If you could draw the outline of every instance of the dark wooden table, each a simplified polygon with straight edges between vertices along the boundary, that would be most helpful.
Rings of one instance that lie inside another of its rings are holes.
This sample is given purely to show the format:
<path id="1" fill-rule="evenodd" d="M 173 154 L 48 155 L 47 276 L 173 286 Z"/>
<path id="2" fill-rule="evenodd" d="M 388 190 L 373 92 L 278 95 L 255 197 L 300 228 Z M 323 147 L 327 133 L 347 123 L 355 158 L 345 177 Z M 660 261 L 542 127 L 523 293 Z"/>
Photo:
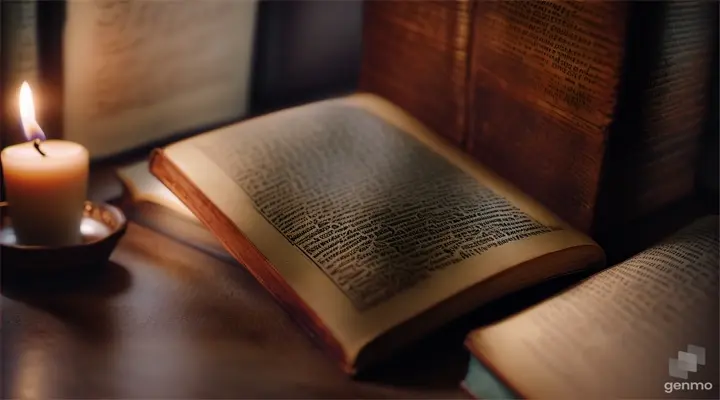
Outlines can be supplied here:
<path id="1" fill-rule="evenodd" d="M 348 378 L 313 345 L 254 280 L 239 266 L 221 261 L 132 222 L 112 257 L 107 269 L 98 276 L 79 281 L 72 287 L 3 287 L 1 340 L 2 398 L 362 398 L 466 398 L 458 386 L 465 372 L 468 356 L 463 346 L 464 336 L 470 329 L 499 319 L 552 294 L 584 276 L 568 277 L 515 294 L 484 307 L 444 328 L 399 353 L 390 361 L 357 378 Z M 92 199 L 108 201 L 117 198 L 123 189 L 111 173 L 115 164 L 95 168 L 91 188 Z"/>
<path id="2" fill-rule="evenodd" d="M 70 286 L 3 287 L 2 308 L 2 398 L 328 398 L 409 398 L 454 398 L 464 396 L 458 388 L 467 361 L 460 334 L 430 340 L 454 349 L 454 353 L 436 350 L 435 344 L 418 345 L 391 363 L 380 367 L 366 376 L 353 379 L 346 376 L 313 345 L 247 272 L 238 266 L 223 262 L 131 222 L 128 231 L 113 254 L 108 269 L 98 276 L 86 279 Z M 122 190 L 109 167 L 94 172 L 90 196 L 95 200 L 111 200 L 119 196 Z"/>

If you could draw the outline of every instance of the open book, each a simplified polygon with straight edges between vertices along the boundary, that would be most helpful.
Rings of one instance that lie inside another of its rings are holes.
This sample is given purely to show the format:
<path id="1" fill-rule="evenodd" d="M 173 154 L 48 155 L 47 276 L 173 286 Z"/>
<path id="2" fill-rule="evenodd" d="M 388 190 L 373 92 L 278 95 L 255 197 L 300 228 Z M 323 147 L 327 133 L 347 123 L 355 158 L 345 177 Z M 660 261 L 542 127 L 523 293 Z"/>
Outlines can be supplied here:
<path id="1" fill-rule="evenodd" d="M 400 109 L 378 97 L 359 93 L 350 97 L 324 101 L 277 112 L 188 139 L 154 152 L 149 169 L 198 217 L 316 341 L 349 374 L 366 367 L 444 323 L 492 299 L 554 276 L 577 270 L 604 260 L 603 251 L 589 238 L 573 230 L 553 214 L 446 143 Z"/>
<path id="2" fill-rule="evenodd" d="M 701 219 L 662 242 L 611 268 L 593 276 L 570 290 L 494 325 L 476 330 L 468 336 L 467 344 L 474 356 L 464 385 L 469 392 L 479 398 L 526 398 L 569 399 L 594 397 L 599 398 L 718 398 L 718 216 Z"/>

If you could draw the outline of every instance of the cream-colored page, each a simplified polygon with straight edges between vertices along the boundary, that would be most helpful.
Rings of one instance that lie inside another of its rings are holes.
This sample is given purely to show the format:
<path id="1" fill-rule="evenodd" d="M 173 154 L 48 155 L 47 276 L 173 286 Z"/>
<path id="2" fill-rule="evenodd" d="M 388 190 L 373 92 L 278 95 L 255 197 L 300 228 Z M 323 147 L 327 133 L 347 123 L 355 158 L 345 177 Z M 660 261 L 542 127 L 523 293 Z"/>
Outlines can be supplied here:
<path id="1" fill-rule="evenodd" d="M 548 399 L 611 398 L 717 398 L 718 374 L 718 218 L 714 216 L 700 220 L 663 243 L 655 246 L 614 267 L 594 276 L 578 286 L 510 319 L 473 333 L 472 342 L 477 351 L 523 396 Z"/>
<path id="2" fill-rule="evenodd" d="M 256 9 L 256 0 L 230 0 L 205 1 L 187 0 L 110 0 L 96 1 L 72 0 L 68 2 L 64 38 L 64 134 L 67 139 L 79 142 L 87 147 L 92 157 L 100 157 L 180 133 L 239 118 L 245 115 L 248 108 L 249 82 Z"/>
<path id="3" fill-rule="evenodd" d="M 467 287 L 520 263 L 556 250 L 594 243 L 569 229 L 552 215 L 487 173 L 431 140 L 426 142 L 438 152 L 453 153 L 454 164 L 402 131 L 411 130 L 420 137 L 428 134 L 412 119 L 395 116 L 399 111 L 376 97 L 362 95 L 299 107 L 250 121 L 168 147 L 167 156 L 225 213 L 270 261 L 305 302 L 318 314 L 351 357 L 373 338 Z"/>
<path id="4" fill-rule="evenodd" d="M 130 191 L 134 201 L 145 201 L 152 202 L 171 209 L 190 219 L 196 220 L 194 214 L 166 187 L 154 176 L 149 172 L 149 162 L 146 160 L 118 169 L 117 173 L 119 177 Z"/>

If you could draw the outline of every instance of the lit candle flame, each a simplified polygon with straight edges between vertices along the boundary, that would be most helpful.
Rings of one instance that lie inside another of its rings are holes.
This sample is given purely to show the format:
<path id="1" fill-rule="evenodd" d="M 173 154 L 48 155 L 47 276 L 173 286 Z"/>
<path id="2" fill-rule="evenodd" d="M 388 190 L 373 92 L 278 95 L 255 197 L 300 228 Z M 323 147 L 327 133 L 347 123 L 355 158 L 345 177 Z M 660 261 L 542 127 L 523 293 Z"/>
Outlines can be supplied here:
<path id="1" fill-rule="evenodd" d="M 19 100 L 19 104 L 21 120 L 25 136 L 29 142 L 36 139 L 45 140 L 46 138 L 42 130 L 36 120 L 34 103 L 31 88 L 27 82 L 23 82 L 20 89 Z"/>

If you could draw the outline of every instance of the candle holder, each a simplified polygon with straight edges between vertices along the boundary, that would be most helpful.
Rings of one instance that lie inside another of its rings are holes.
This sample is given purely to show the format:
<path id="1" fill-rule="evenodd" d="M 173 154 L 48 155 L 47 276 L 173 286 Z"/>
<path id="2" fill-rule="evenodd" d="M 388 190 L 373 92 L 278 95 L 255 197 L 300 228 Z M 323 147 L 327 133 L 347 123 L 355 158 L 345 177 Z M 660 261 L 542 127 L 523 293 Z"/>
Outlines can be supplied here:
<path id="1" fill-rule="evenodd" d="M 17 244 L 9 211 L 10 205 L 0 202 L 0 269 L 3 281 L 21 279 L 39 280 L 54 277 L 67 277 L 72 274 L 92 272 L 105 267 L 120 238 L 124 235 L 127 228 L 127 219 L 119 208 L 106 204 L 85 202 L 84 213 L 79 229 L 83 240 L 81 244 L 55 247 Z"/>

